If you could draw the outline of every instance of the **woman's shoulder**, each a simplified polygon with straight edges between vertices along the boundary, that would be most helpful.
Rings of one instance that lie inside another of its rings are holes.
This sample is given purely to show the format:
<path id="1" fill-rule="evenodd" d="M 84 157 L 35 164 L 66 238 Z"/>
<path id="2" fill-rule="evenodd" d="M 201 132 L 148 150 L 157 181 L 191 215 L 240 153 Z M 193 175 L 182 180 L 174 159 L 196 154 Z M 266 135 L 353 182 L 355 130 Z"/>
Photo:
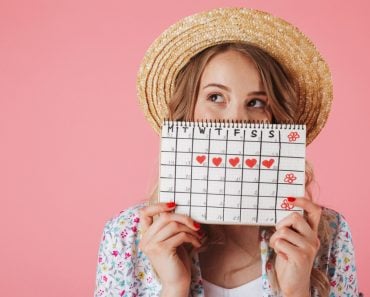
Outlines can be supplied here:
<path id="1" fill-rule="evenodd" d="M 139 216 L 139 212 L 141 208 L 147 206 L 148 202 L 140 202 L 129 207 L 121 211 L 106 222 L 104 228 L 104 233 L 113 235 L 114 234 L 122 235 L 121 232 L 127 229 L 131 229 L 132 232 L 136 233 L 138 230 L 140 220 Z"/>
<path id="2" fill-rule="evenodd" d="M 358 296 L 355 255 L 351 232 L 348 222 L 342 214 L 330 208 L 323 207 L 322 218 L 320 225 L 321 231 L 319 232 L 322 237 L 320 250 L 318 254 L 316 265 L 328 275 L 331 291 L 331 296 L 344 296 L 343 292 L 351 292 L 349 296 Z"/>
<path id="3" fill-rule="evenodd" d="M 346 237 L 350 236 L 350 228 L 348 223 L 344 215 L 335 210 L 331 209 L 332 208 L 323 207 L 322 210 L 322 218 L 323 222 L 327 224 L 329 230 L 328 230 L 332 236 L 337 236 L 342 232 L 346 232 Z"/>
<path id="4" fill-rule="evenodd" d="M 104 250 L 108 250 L 114 254 L 121 253 L 128 248 L 136 249 L 138 245 L 141 231 L 140 228 L 140 218 L 139 213 L 140 209 L 146 206 L 148 204 L 146 202 L 142 202 L 131 206 L 123 210 L 113 217 L 106 222 L 104 227 L 100 245 L 100 251 Z"/>
<path id="5" fill-rule="evenodd" d="M 99 248 L 96 280 L 95 297 L 122 296 L 136 296 L 137 291 L 144 292 L 142 296 L 157 296 L 160 289 L 160 285 L 156 280 L 149 261 L 138 247 L 140 236 L 140 223 L 139 210 L 148 204 L 144 202 L 136 204 L 125 209 L 107 221 L 105 225 Z"/>
<path id="6" fill-rule="evenodd" d="M 321 221 L 319 226 L 322 230 L 318 232 L 323 236 L 321 242 L 326 250 L 330 249 L 333 252 L 337 253 L 340 251 L 347 250 L 350 254 L 353 250 L 352 236 L 349 224 L 345 218 L 344 215 L 332 209 L 323 206 L 322 216 Z"/>

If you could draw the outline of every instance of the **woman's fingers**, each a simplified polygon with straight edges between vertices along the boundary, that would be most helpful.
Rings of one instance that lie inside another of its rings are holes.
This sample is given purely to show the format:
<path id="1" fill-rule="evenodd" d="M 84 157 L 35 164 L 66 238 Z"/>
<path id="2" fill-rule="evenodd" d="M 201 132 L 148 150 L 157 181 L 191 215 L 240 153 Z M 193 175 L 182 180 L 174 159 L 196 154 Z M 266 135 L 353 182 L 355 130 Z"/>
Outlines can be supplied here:
<path id="1" fill-rule="evenodd" d="M 163 241 L 173 236 L 174 234 L 183 232 L 188 233 L 195 237 L 200 239 L 201 237 L 196 231 L 183 224 L 176 221 L 171 221 L 163 226 L 155 235 L 153 235 L 153 238 L 149 238 L 149 233 L 148 235 L 148 239 L 146 240 L 154 240 L 154 237 L 157 242 Z"/>
<path id="2" fill-rule="evenodd" d="M 186 232 L 180 232 L 175 235 L 164 241 L 163 240 L 163 244 L 166 248 L 171 249 L 178 247 L 184 243 L 188 243 L 192 244 L 195 248 L 199 248 L 201 245 L 201 243 L 199 239 L 190 234 Z"/>
<path id="3" fill-rule="evenodd" d="M 199 224 L 189 217 L 184 215 L 166 212 L 167 213 L 161 213 L 159 217 L 150 227 L 145 233 L 141 240 L 145 243 L 153 239 L 153 237 L 156 237 L 158 232 L 166 226 L 169 225 L 170 229 L 168 229 L 167 233 L 164 233 L 160 236 L 165 237 L 172 229 L 172 232 L 179 232 L 181 225 L 186 227 L 190 234 L 192 231 L 194 235 L 197 236 L 195 232 L 199 230 L 200 226 Z M 183 226 L 180 230 L 184 230 Z"/>
<path id="4" fill-rule="evenodd" d="M 296 199 L 293 197 L 289 197 L 288 199 L 289 203 L 293 205 L 301 208 L 304 209 L 306 218 L 308 223 L 312 229 L 316 232 L 318 231 L 319 224 L 321 219 L 322 207 L 316 204 L 309 199 L 305 197 L 300 198 Z"/>
<path id="5" fill-rule="evenodd" d="M 289 203 L 299 207 L 303 208 L 307 216 L 303 217 L 300 213 L 294 212 L 279 222 L 276 226 L 276 232 L 270 237 L 270 245 L 277 252 L 278 242 L 283 241 L 284 245 L 289 244 L 293 247 L 297 247 L 302 254 L 302 256 L 306 256 L 313 257 L 319 248 L 320 244 L 317 234 L 318 227 L 321 215 L 321 207 L 315 204 L 307 198 L 303 198 L 295 199 L 289 196 Z"/>
<path id="6" fill-rule="evenodd" d="M 315 256 L 320 245 L 320 243 L 317 237 L 313 236 L 309 238 L 306 238 L 295 231 L 287 227 L 283 227 L 275 232 L 271 237 L 269 243 L 271 247 L 275 249 L 276 243 L 280 240 L 284 240 L 297 247 L 301 250 L 300 251 L 311 256 Z"/>
<path id="7" fill-rule="evenodd" d="M 285 227 L 289 227 L 304 236 L 309 236 L 311 235 L 313 231 L 309 225 L 301 214 L 297 212 L 293 212 L 288 216 L 283 219 L 277 223 L 276 227 L 275 225 L 276 230 L 278 230 Z"/>
<path id="8" fill-rule="evenodd" d="M 301 264 L 307 264 L 300 261 L 306 258 L 300 249 L 284 239 L 278 238 L 280 239 L 277 239 L 274 245 L 274 249 L 276 253 L 281 255 L 281 256 L 287 260 Z"/>
<path id="9" fill-rule="evenodd" d="M 276 241 L 280 239 L 284 239 L 290 242 L 294 245 L 298 247 L 303 248 L 305 247 L 306 243 L 305 239 L 300 234 L 289 228 L 285 227 L 278 230 L 271 236 L 270 241 L 270 246 L 273 248 L 275 245 Z"/>
<path id="10" fill-rule="evenodd" d="M 173 202 L 170 202 L 166 203 L 158 203 L 154 205 L 148 206 L 140 209 L 139 212 L 140 219 L 141 229 L 143 233 L 152 225 L 154 216 L 158 215 L 163 212 L 167 212 L 171 211 L 175 208 L 176 204 Z"/>
<path id="11" fill-rule="evenodd" d="M 299 207 L 303 209 L 305 213 L 305 217 L 309 227 L 315 232 L 317 233 L 321 217 L 322 208 L 318 205 L 314 203 L 310 200 L 304 197 L 297 199 L 293 197 L 288 197 L 288 200 L 291 205 Z M 299 223 L 301 218 L 299 214 L 294 212 L 294 213 L 280 221 L 276 226 L 276 230 L 277 229 L 282 226 L 286 225 L 285 219 L 289 218 L 288 219 L 289 223 L 291 223 L 293 228 L 295 228 L 294 223 Z"/>
<path id="12" fill-rule="evenodd" d="M 172 216 L 172 220 L 168 221 L 160 218 L 153 223 L 144 235 L 141 240 L 139 244 L 139 248 L 145 253 L 154 255 L 168 251 L 172 249 L 177 247 L 183 243 L 189 243 L 196 247 L 201 247 L 201 237 L 195 230 L 191 229 L 186 225 L 180 222 L 176 221 L 176 219 L 184 220 L 180 217 L 184 215 L 176 215 Z"/>
<path id="13" fill-rule="evenodd" d="M 302 215 L 296 212 L 294 212 L 287 217 L 280 221 L 276 226 L 276 232 L 285 228 L 288 228 L 297 233 L 303 237 L 305 241 L 308 241 L 311 246 L 316 247 L 320 244 L 318 239 L 317 232 L 313 230 L 305 219 Z M 289 237 L 286 237 L 288 241 L 289 241 Z M 287 233 L 286 231 L 283 232 Z"/>
<path id="14" fill-rule="evenodd" d="M 174 286 L 187 288 L 191 278 L 191 261 L 190 250 L 201 247 L 200 236 L 196 233 L 200 228 L 200 224 L 193 221 L 190 217 L 172 212 L 176 206 L 175 203 L 159 203 L 146 207 L 140 210 L 141 232 L 141 239 L 139 243 L 139 249 L 148 257 L 164 287 L 174 287 Z"/>

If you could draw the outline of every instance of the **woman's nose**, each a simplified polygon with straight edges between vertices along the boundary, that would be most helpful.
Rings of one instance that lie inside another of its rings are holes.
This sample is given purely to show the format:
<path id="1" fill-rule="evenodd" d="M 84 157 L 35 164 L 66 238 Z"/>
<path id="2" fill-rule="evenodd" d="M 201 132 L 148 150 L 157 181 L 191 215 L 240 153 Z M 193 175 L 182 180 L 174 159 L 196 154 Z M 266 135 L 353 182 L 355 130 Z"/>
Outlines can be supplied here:
<path id="1" fill-rule="evenodd" d="M 227 119 L 239 121 L 243 121 L 248 120 L 248 116 L 246 112 L 243 104 L 231 104 L 228 109 L 225 116 L 225 119 Z"/>

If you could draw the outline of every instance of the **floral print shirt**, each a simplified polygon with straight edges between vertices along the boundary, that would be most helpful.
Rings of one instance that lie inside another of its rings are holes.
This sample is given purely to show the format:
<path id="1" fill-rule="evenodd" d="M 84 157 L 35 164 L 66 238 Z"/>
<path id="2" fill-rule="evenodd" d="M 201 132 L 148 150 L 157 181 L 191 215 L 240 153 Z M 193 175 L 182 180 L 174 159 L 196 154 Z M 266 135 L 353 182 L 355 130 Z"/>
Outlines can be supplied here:
<path id="1" fill-rule="evenodd" d="M 139 297 L 160 296 L 161 285 L 148 258 L 138 247 L 140 238 L 139 209 L 146 205 L 142 203 L 129 208 L 123 211 L 117 216 L 107 222 L 104 229 L 99 249 L 97 263 L 95 297 L 122 296 Z M 349 227 L 343 216 L 332 210 L 324 208 L 323 214 L 328 218 L 330 226 L 333 230 L 332 240 L 327 244 L 322 244 L 315 260 L 314 266 L 318 267 L 328 275 L 330 283 L 330 297 L 348 296 L 358 296 L 354 250 Z M 266 263 L 268 256 L 272 251 L 268 245 L 268 241 L 262 230 L 261 239 L 262 279 L 262 297 L 279 297 L 278 293 L 274 294 L 269 283 L 266 270 Z M 192 258 L 192 278 L 189 296 L 198 297 L 204 297 L 204 293 L 198 255 L 195 253 Z M 311 296 L 318 296 L 314 289 Z"/>

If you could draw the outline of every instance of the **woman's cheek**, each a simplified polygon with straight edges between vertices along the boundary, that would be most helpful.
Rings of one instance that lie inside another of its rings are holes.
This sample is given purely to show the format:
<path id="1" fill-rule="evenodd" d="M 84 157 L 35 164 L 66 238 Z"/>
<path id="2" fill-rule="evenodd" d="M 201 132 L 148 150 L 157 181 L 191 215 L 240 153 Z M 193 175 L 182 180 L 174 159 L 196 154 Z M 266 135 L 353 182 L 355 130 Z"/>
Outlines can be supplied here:
<path id="1" fill-rule="evenodd" d="M 214 110 L 205 104 L 203 104 L 201 103 L 196 105 L 194 113 L 194 118 L 195 120 L 200 119 L 198 120 L 207 119 L 215 119 L 219 117 L 218 113 L 214 111 Z"/>
<path id="2" fill-rule="evenodd" d="M 259 111 L 249 112 L 249 114 L 248 118 L 253 121 L 266 121 L 271 122 L 272 118 L 271 113 L 266 110 L 261 110 Z"/>

